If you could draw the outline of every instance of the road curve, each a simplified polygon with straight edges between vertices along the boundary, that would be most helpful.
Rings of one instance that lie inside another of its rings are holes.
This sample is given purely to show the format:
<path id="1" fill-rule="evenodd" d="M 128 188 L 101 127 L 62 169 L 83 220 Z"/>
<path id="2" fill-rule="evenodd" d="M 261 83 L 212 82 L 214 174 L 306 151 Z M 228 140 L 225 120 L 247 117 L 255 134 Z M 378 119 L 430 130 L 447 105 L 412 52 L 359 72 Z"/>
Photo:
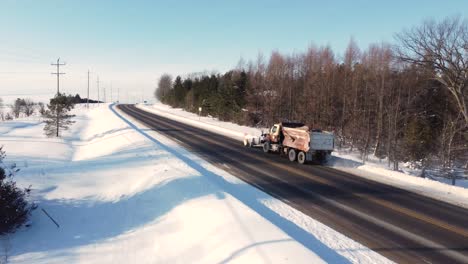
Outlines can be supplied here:
<path id="1" fill-rule="evenodd" d="M 240 142 L 224 136 L 185 124 L 139 109 L 132 105 L 118 105 L 117 108 L 151 128 L 177 141 L 185 147 L 215 165 L 287 203 L 300 211 L 355 240 L 386 257 L 398 263 L 468 263 L 468 210 L 407 191 L 330 168 L 316 165 L 301 165 L 290 162 L 285 158 L 272 154 L 266 154 L 257 149 L 244 148 Z"/>

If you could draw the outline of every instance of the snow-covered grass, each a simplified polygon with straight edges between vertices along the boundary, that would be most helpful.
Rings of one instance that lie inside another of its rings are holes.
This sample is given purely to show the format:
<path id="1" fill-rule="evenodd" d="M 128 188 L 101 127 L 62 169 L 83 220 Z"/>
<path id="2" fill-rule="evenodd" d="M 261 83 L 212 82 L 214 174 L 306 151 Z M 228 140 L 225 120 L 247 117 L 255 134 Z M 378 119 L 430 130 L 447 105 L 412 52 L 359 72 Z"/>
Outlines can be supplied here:
<path id="1" fill-rule="evenodd" d="M 358 168 L 363 170 L 374 171 L 385 173 L 387 173 L 382 170 L 389 170 L 388 159 L 380 159 L 373 155 L 369 155 L 368 160 L 363 164 L 360 153 L 357 151 L 350 151 L 349 148 L 344 148 L 342 149 L 337 149 L 334 153 L 335 159 L 332 159 L 330 163 L 336 166 Z M 405 163 L 401 162 L 399 164 L 399 171 L 390 170 L 393 173 L 397 173 L 414 176 L 421 177 L 421 169 L 416 168 L 409 162 Z M 447 184 L 451 184 L 451 180 L 441 175 L 441 172 L 433 168 L 428 168 L 425 173 L 427 178 Z M 455 185 L 461 187 L 468 188 L 468 178 L 463 179 L 457 179 Z M 455 172 L 461 177 L 463 173 L 462 168 Z"/>
<path id="2" fill-rule="evenodd" d="M 370 156 L 368 161 L 363 164 L 358 153 L 347 150 L 338 150 L 333 153 L 333 156 L 329 162 L 330 166 L 362 177 L 381 182 L 428 196 L 454 204 L 468 208 L 468 180 L 456 180 L 456 186 L 451 185 L 451 181 L 441 177 L 436 177 L 437 180 L 419 177 L 420 171 L 409 167 L 402 163 L 400 165 L 400 171 L 396 171 L 388 169 L 387 164 L 387 160 L 380 160 L 376 157 Z"/>
<path id="3" fill-rule="evenodd" d="M 40 122 L 18 120 L 0 124 L 0 144 L 4 145 L 8 155 L 5 163 L 17 163 L 21 169 L 16 178 L 20 186 L 32 186 L 32 199 L 40 206 L 32 214 L 32 226 L 19 230 L 8 238 L 9 260 L 13 263 L 222 263 L 230 262 L 251 263 L 348 263 L 386 263 L 390 261 L 336 232 L 188 152 L 171 140 L 142 126 L 126 122 L 111 111 L 106 104 L 87 110 L 79 105 L 75 111 L 77 123 L 59 139 L 45 137 L 42 132 L 43 126 Z M 43 209 L 60 224 L 59 228 L 46 216 Z"/>
<path id="4" fill-rule="evenodd" d="M 456 186 L 450 185 L 450 181 L 442 177 L 434 177 L 433 179 L 417 177 L 421 173 L 417 170 L 411 169 L 401 164 L 402 171 L 394 171 L 388 168 L 385 161 L 382 161 L 375 157 L 371 156 L 365 164 L 360 160 L 358 151 L 351 152 L 344 150 L 337 150 L 332 153 L 328 166 L 370 179 L 411 191 L 468 208 L 468 180 L 457 180 Z M 139 104 L 138 107 L 149 112 L 161 115 L 182 122 L 222 134 L 241 141 L 246 135 L 251 136 L 260 135 L 261 129 L 237 125 L 229 122 L 223 122 L 211 117 L 199 117 L 198 115 L 157 102 L 157 103 L 150 105 Z"/>

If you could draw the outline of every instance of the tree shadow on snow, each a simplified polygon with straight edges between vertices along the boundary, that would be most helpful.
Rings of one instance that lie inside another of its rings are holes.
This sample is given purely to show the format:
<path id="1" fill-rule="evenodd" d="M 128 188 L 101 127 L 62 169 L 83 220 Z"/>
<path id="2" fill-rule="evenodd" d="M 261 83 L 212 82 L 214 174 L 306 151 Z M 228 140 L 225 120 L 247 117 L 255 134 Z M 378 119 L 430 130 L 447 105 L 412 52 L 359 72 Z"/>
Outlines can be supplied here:
<path id="1" fill-rule="evenodd" d="M 47 200 L 40 203 L 40 208 L 44 208 L 59 224 L 59 229 L 39 209 L 34 211 L 32 218 L 33 225 L 28 229 L 22 229 L 15 234 L 14 243 L 22 246 L 13 247 L 11 254 L 16 255 L 33 252 L 52 251 L 87 245 L 103 241 L 134 230 L 158 219 L 179 205 L 189 200 L 216 193 L 218 189 L 207 183 L 205 179 L 199 176 L 175 179 L 168 182 L 163 182 L 149 189 L 129 197 L 125 197 L 116 202 L 89 202 L 76 200 L 72 203 L 61 200 Z M 225 198 L 221 193 L 216 196 Z"/>

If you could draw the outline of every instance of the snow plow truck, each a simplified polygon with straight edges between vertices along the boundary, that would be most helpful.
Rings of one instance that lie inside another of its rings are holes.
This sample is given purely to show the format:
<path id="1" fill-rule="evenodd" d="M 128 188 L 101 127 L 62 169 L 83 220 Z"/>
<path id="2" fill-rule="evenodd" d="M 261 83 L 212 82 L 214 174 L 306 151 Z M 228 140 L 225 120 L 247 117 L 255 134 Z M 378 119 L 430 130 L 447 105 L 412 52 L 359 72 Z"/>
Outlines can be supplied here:
<path id="1" fill-rule="evenodd" d="M 284 122 L 273 125 L 267 133 L 264 133 L 258 138 L 246 136 L 244 139 L 244 146 L 249 147 L 261 147 L 265 153 L 271 152 L 278 153 L 281 155 L 286 155 L 290 161 L 296 161 L 301 164 L 312 161 L 321 163 L 325 162 L 327 157 L 334 149 L 334 133 L 318 130 L 311 130 L 302 123 L 288 123 Z"/>

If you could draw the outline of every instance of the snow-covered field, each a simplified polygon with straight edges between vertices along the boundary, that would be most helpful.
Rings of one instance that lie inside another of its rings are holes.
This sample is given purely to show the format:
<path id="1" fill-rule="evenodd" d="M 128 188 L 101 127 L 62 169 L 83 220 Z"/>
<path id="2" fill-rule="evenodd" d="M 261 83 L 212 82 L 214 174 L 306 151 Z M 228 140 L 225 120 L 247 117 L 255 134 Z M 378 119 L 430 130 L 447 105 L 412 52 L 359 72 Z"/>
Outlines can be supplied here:
<path id="1" fill-rule="evenodd" d="M 468 208 L 468 180 L 457 180 L 456 186 L 449 185 L 450 180 L 443 178 L 430 179 L 418 177 L 419 171 L 407 168 L 402 163 L 400 167 L 404 168 L 403 172 L 394 171 L 387 168 L 385 161 L 381 161 L 374 157 L 370 157 L 369 161 L 365 164 L 360 160 L 357 152 L 342 151 L 334 151 L 328 165 L 337 169 L 352 173 L 373 180 L 389 184 L 424 195 L 445 201 Z M 138 104 L 138 107 L 147 111 L 157 114 L 182 122 L 193 125 L 237 139 L 241 141 L 247 135 L 260 135 L 261 129 L 243 126 L 228 122 L 223 122 L 211 117 L 200 117 L 193 113 L 171 107 L 158 102 L 151 105 Z"/>
<path id="2" fill-rule="evenodd" d="M 45 137 L 42 132 L 43 124 L 36 120 L 0 122 L 0 143 L 7 152 L 6 164 L 16 162 L 21 171 L 15 176 L 20 186 L 33 186 L 32 198 L 39 206 L 32 214 L 32 226 L 21 229 L 3 240 L 0 253 L 6 249 L 10 263 L 224 263 L 228 262 L 255 263 L 389 263 L 387 259 L 219 169 L 214 167 L 193 154 L 188 152 L 171 140 L 136 123 L 128 123 L 106 105 L 87 110 L 79 105 L 75 111 L 77 123 L 59 139 Z M 59 223 L 59 228 L 44 214 L 43 209 Z"/>

